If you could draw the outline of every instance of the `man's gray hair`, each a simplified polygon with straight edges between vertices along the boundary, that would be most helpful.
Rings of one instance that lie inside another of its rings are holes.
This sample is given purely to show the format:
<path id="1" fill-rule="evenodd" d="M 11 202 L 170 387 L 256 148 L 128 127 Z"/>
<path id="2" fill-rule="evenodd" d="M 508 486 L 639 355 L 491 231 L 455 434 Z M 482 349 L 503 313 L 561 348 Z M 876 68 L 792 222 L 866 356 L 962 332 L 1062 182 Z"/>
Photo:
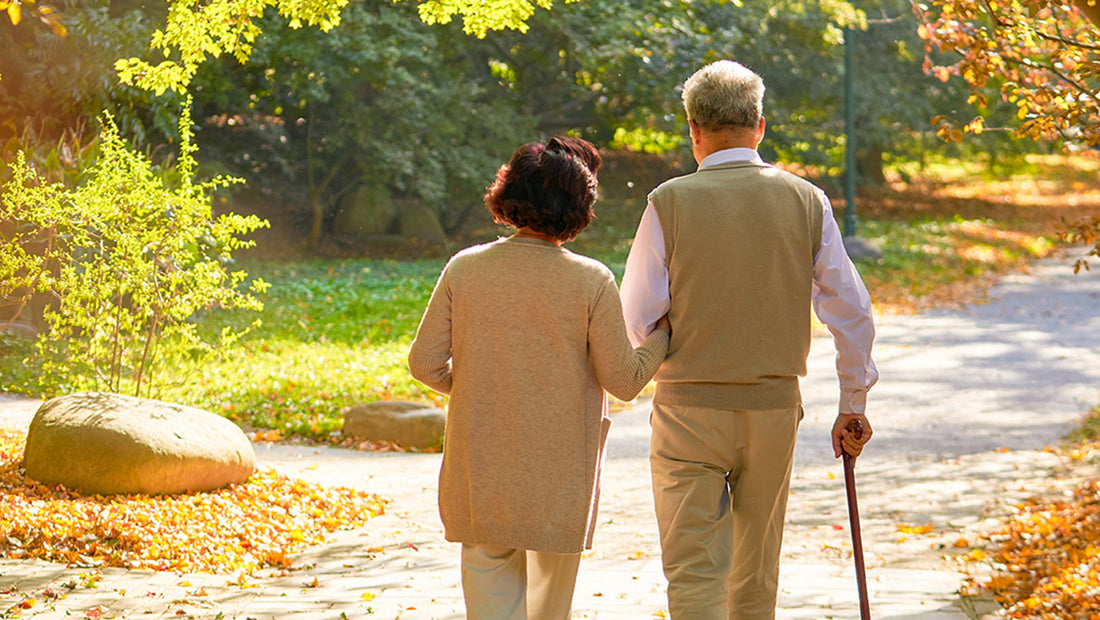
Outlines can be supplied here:
<path id="1" fill-rule="evenodd" d="M 762 114 L 762 104 L 765 87 L 760 76 L 737 62 L 726 60 L 720 60 L 704 66 L 685 81 L 682 94 L 683 102 L 688 119 L 694 121 L 702 128 L 709 131 L 732 127 L 756 129 Z"/>

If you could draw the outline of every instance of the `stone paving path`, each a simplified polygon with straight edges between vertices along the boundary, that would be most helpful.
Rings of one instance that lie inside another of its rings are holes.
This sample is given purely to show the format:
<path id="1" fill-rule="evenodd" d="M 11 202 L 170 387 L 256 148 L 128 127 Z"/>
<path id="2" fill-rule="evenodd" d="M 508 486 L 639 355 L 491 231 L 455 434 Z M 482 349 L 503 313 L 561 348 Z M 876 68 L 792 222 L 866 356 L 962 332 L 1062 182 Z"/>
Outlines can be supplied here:
<path id="1" fill-rule="evenodd" d="M 1011 505 L 1030 494 L 1054 492 L 1073 483 L 1057 456 L 1046 452 L 1100 397 L 1100 319 L 1094 309 L 1100 294 L 1100 276 L 1071 274 L 1067 261 L 1045 261 L 1026 274 L 1009 277 L 991 293 L 992 302 L 962 310 L 881 318 L 875 356 L 883 377 L 869 400 L 875 437 L 859 461 L 857 478 L 874 618 L 962 620 L 990 611 L 985 601 L 957 596 L 967 566 L 953 556 L 965 554 Z M 265 618 L 463 618 L 456 545 L 444 541 L 434 502 L 439 455 L 375 453 L 303 446 L 257 444 L 258 462 L 311 481 L 359 487 L 392 499 L 389 510 L 366 527 L 334 534 L 329 543 L 296 556 L 295 569 L 284 575 L 263 571 L 242 585 L 220 576 L 106 569 L 95 572 L 40 562 L 0 560 L 0 614 L 30 597 L 38 602 L 18 617 Z M 832 456 L 827 437 L 837 401 L 830 340 L 815 340 L 804 390 L 807 414 L 800 431 L 782 566 L 779 619 L 858 618 L 841 466 Z M 665 603 L 651 503 L 646 448 L 648 441 L 647 404 L 642 402 L 615 416 L 601 502 L 601 522 L 593 549 L 583 561 L 574 603 L 574 618 L 639 619 L 661 617 Z M 0 395 L 0 426 L 24 427 L 38 403 Z M 42 596 L 47 587 L 67 597 L 50 601 Z M 933 528 L 924 534 L 898 531 L 928 524 Z"/>

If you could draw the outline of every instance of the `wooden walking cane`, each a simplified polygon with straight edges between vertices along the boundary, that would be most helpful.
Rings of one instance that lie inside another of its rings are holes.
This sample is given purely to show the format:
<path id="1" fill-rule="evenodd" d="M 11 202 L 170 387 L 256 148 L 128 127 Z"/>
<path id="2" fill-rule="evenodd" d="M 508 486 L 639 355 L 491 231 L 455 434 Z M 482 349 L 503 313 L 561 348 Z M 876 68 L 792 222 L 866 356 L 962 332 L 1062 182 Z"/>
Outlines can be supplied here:
<path id="1" fill-rule="evenodd" d="M 868 591 L 856 494 L 854 468 L 854 459 L 847 451 L 842 449 L 842 454 L 845 476 L 845 481 L 854 559 L 860 603 L 860 620 L 870 620 L 870 612 Z M 849 424 L 847 428 L 857 439 L 862 437 L 863 427 L 859 419 L 854 419 Z"/>

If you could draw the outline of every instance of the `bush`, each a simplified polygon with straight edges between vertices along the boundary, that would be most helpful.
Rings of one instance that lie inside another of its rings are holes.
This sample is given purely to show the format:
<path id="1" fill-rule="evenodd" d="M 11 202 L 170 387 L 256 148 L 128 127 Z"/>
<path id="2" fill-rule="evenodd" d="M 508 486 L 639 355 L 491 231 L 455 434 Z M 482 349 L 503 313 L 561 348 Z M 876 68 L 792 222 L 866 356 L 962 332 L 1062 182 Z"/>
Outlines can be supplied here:
<path id="1" fill-rule="evenodd" d="M 244 330 L 223 329 L 210 339 L 196 325 L 213 308 L 261 309 L 261 304 L 240 286 L 247 274 L 230 270 L 232 251 L 251 244 L 239 237 L 267 224 L 262 219 L 231 214 L 213 215 L 211 193 L 238 180 L 221 176 L 205 183 L 193 182 L 195 164 L 190 115 L 185 106 L 180 122 L 181 151 L 175 171 L 158 171 L 149 160 L 127 146 L 110 116 L 103 116 L 98 158 L 76 187 L 45 181 L 21 152 L 11 167 L 11 176 L 0 192 L 0 222 L 5 223 L 5 242 L 0 248 L 0 295 L 24 304 L 36 293 L 47 293 L 51 301 L 43 313 L 45 328 L 37 343 L 37 356 L 25 362 L 34 368 L 34 385 L 8 386 L 44 394 L 83 388 L 156 396 L 165 375 L 161 372 L 168 363 L 178 379 L 180 365 L 193 364 L 233 342 Z M 250 290 L 263 291 L 267 283 L 254 279 Z"/>

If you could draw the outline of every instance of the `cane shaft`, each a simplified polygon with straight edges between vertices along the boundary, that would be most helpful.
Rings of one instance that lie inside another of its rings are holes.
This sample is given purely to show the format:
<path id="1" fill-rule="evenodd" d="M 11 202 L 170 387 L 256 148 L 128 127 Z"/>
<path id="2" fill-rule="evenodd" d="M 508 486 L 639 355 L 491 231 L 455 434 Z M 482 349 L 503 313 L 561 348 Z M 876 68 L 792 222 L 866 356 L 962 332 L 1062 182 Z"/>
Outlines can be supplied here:
<path id="1" fill-rule="evenodd" d="M 844 451 L 843 458 L 850 526 L 853 548 L 853 554 L 859 595 L 861 620 L 870 620 L 869 598 L 865 567 L 856 491 L 854 469 L 854 460 L 848 453 Z"/>

